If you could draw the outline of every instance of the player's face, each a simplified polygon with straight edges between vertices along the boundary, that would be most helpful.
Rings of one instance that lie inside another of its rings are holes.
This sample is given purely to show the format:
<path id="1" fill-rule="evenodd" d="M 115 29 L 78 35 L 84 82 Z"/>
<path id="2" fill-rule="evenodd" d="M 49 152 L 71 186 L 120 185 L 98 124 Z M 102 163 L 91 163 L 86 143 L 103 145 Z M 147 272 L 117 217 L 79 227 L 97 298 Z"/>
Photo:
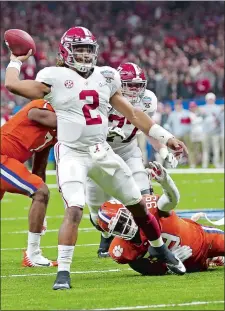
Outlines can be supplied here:
<path id="1" fill-rule="evenodd" d="M 95 46 L 89 45 L 81 45 L 79 46 L 75 46 L 73 49 L 73 55 L 76 61 L 80 63 L 87 63 L 87 64 L 91 63 L 93 59 L 94 47 Z"/>
<path id="2" fill-rule="evenodd" d="M 142 87 L 142 84 L 140 83 L 128 83 L 127 85 L 129 89 L 129 90 L 139 92 Z"/>
<path id="3" fill-rule="evenodd" d="M 123 81 L 122 86 L 123 95 L 128 98 L 129 101 L 134 104 L 140 100 L 139 97 L 140 97 L 144 94 L 145 88 L 145 83 L 129 82 L 124 82 Z"/>
<path id="4" fill-rule="evenodd" d="M 109 231 L 112 235 L 119 236 L 127 240 L 131 240 L 135 235 L 138 229 L 138 228 L 133 218 L 131 213 L 124 207 L 119 209 L 116 214 L 111 220 L 108 226 L 109 227 Z"/>

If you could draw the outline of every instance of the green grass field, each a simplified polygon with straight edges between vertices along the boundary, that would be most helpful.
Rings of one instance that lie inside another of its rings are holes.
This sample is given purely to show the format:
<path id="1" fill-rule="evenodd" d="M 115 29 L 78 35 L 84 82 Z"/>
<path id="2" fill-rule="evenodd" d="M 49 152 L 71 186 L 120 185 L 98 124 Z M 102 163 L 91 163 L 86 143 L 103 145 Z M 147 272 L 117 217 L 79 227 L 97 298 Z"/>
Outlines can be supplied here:
<path id="1" fill-rule="evenodd" d="M 128 265 L 118 265 L 110 259 L 99 259 L 96 254 L 99 240 L 99 233 L 94 229 L 89 221 L 87 208 L 85 209 L 71 271 L 72 282 L 73 288 L 69 291 L 52 291 L 52 285 L 55 279 L 56 268 L 21 268 L 22 249 L 26 247 L 27 235 L 27 218 L 30 202 L 27 197 L 6 194 L 1 207 L 1 310 L 79 310 L 83 309 L 124 310 L 132 309 L 157 310 L 224 310 L 224 268 L 218 268 L 202 273 L 187 274 L 183 276 L 144 277 L 128 269 Z M 222 209 L 224 204 L 224 174 L 184 174 L 172 176 L 181 192 L 181 201 L 178 209 Z M 47 212 L 48 218 L 48 231 L 41 241 L 43 254 L 52 259 L 57 259 L 57 234 L 64 212 L 63 205 L 58 191 L 52 185 L 49 207 Z M 48 176 L 48 184 L 55 185 L 55 176 Z M 157 186 L 155 190 L 161 191 Z"/>

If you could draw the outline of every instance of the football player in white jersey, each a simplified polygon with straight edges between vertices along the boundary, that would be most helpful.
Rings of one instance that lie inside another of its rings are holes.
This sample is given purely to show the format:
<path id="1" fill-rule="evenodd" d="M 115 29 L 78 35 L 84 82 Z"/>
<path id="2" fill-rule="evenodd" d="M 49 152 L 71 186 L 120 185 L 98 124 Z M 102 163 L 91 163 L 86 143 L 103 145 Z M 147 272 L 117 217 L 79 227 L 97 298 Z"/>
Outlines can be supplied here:
<path id="1" fill-rule="evenodd" d="M 60 64 L 42 69 L 37 75 L 36 80 L 19 80 L 19 74 L 22 63 L 32 54 L 30 50 L 27 55 L 17 57 L 13 55 L 6 71 L 5 84 L 10 91 L 26 98 L 44 98 L 51 102 L 57 117 L 57 124 L 58 142 L 55 148 L 57 167 L 58 185 L 63 198 L 67 206 L 62 224 L 59 231 L 58 244 L 58 274 L 52 289 L 70 289 L 70 268 L 77 237 L 79 224 L 81 220 L 85 203 L 85 190 L 87 177 L 92 178 L 107 193 L 122 202 L 131 212 L 137 224 L 143 231 L 161 259 L 177 274 L 185 274 L 185 268 L 180 260 L 173 255 L 164 244 L 161 235 L 160 228 L 156 220 L 147 210 L 139 189 L 136 184 L 129 168 L 121 158 L 115 154 L 106 141 L 108 130 L 108 123 L 107 108 L 109 103 L 133 124 L 147 135 L 151 136 L 165 144 L 172 149 L 187 152 L 186 146 L 180 141 L 173 137 L 173 135 L 156 124 L 143 112 L 133 107 L 121 92 L 121 83 L 119 73 L 111 67 L 100 67 L 96 66 L 98 51 L 98 45 L 96 39 L 90 31 L 83 27 L 73 27 L 64 33 L 59 46 Z"/>
<path id="2" fill-rule="evenodd" d="M 125 162 L 131 170 L 134 179 L 140 190 L 142 195 L 150 193 L 149 181 L 143 162 L 142 154 L 137 142 L 137 136 L 141 132 L 120 113 L 111 106 L 109 106 L 108 119 L 109 117 L 109 125 L 107 141 L 115 153 L 119 155 Z M 123 63 L 116 69 L 120 74 L 122 85 L 122 93 L 130 102 L 134 107 L 143 111 L 151 117 L 153 116 L 157 109 L 157 96 L 151 91 L 146 89 L 147 81 L 144 72 L 140 67 L 133 63 Z M 104 199 L 110 200 L 109 196 L 103 192 L 102 188 L 97 185 L 89 178 L 87 184 L 87 202 L 90 212 L 91 222 L 95 225 L 97 225 L 96 221 L 100 204 Z M 174 168 L 177 166 L 178 162 L 175 156 L 168 151 L 167 147 L 151 137 L 149 139 L 155 150 L 157 150 L 165 161 L 168 167 Z M 97 253 L 99 257 L 105 257 L 109 256 L 108 249 L 111 241 L 113 237 L 108 237 L 104 231 L 101 235 L 101 242 Z"/>

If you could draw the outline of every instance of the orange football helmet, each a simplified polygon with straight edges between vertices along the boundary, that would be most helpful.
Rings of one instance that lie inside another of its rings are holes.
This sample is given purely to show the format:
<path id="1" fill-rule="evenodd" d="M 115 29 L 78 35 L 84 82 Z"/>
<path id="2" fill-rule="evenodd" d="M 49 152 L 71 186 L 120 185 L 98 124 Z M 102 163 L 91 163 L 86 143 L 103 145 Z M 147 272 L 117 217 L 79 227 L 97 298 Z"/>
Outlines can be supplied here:
<path id="1" fill-rule="evenodd" d="M 109 233 L 114 236 L 118 236 L 126 240 L 130 240 L 134 237 L 138 230 L 138 228 L 134 220 L 132 215 L 128 209 L 122 204 L 117 201 L 108 201 L 104 203 L 103 204 L 100 208 L 98 212 L 98 221 L 97 219 L 98 224 L 102 229 L 103 230 Z"/>

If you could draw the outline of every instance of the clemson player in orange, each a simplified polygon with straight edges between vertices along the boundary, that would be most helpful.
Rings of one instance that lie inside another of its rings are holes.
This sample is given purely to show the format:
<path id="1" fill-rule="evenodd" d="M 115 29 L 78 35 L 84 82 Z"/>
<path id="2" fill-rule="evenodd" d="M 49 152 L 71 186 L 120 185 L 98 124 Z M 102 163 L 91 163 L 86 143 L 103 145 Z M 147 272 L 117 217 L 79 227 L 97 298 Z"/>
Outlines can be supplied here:
<path id="1" fill-rule="evenodd" d="M 1 181 L 0 198 L 1 200 L 6 192 L 22 194 L 32 198 L 32 202 L 29 214 L 29 221 L 28 244 L 27 250 L 24 253 L 23 266 L 51 266 L 57 264 L 42 256 L 40 248 L 40 240 L 43 223 L 49 198 L 49 191 L 45 181 L 45 172 L 50 148 L 56 143 L 56 116 L 52 107 L 46 100 L 38 99 L 30 102 L 1 127 Z M 32 172 L 29 171 L 23 163 L 34 155 Z"/>
<path id="2" fill-rule="evenodd" d="M 146 195 L 145 198 L 147 207 L 156 218 L 161 226 L 162 234 L 165 243 L 168 247 L 184 264 L 188 272 L 202 271 L 207 270 L 209 265 L 214 265 L 219 266 L 224 264 L 224 233 L 222 230 L 201 225 L 189 219 L 182 219 L 171 209 L 175 208 L 179 201 L 179 191 L 171 178 L 163 167 L 157 162 L 150 163 L 152 177 L 161 184 L 164 191 L 163 196 L 153 195 Z M 154 259 L 154 251 L 149 244 L 148 240 L 142 231 L 138 229 L 129 211 L 123 205 L 118 202 L 105 202 L 100 209 L 98 215 L 98 224 L 103 230 L 117 236 L 113 240 L 109 249 L 109 253 L 113 260 L 121 264 L 129 264 L 132 269 L 144 275 L 161 275 L 166 274 L 169 270 L 165 264 Z"/>

